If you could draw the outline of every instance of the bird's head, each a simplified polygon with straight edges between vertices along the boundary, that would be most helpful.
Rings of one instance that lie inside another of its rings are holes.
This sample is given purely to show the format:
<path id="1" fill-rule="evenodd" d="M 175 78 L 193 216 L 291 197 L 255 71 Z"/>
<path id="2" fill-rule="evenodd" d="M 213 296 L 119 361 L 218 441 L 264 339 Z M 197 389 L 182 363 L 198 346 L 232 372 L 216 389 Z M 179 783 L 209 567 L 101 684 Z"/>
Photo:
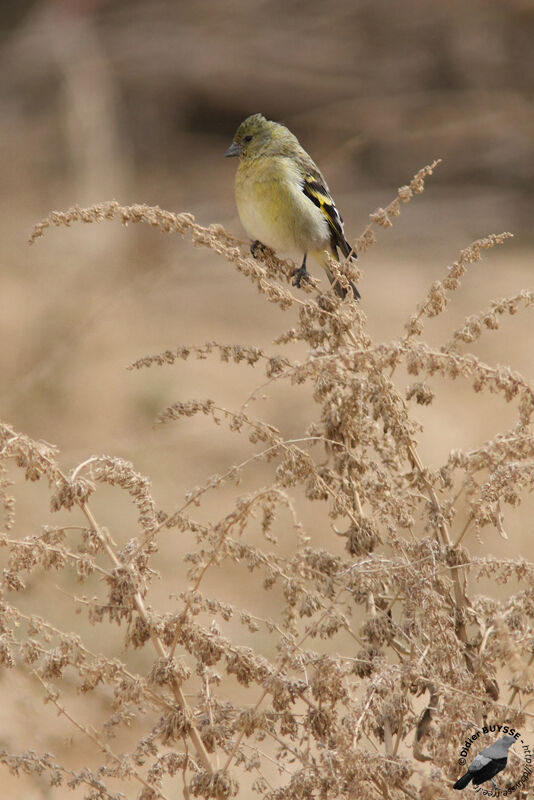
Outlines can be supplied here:
<path id="1" fill-rule="evenodd" d="M 515 743 L 516 739 L 514 736 L 508 735 L 506 735 L 502 737 L 501 742 L 506 746 L 504 747 L 508 748 L 513 744 Z"/>
<path id="2" fill-rule="evenodd" d="M 277 152 L 282 152 L 284 146 L 290 139 L 295 140 L 294 136 L 284 125 L 268 120 L 262 114 L 258 113 L 246 118 L 239 126 L 234 136 L 233 142 L 225 152 L 225 157 L 239 156 L 244 159 L 255 158 L 266 153 L 273 154 Z"/>

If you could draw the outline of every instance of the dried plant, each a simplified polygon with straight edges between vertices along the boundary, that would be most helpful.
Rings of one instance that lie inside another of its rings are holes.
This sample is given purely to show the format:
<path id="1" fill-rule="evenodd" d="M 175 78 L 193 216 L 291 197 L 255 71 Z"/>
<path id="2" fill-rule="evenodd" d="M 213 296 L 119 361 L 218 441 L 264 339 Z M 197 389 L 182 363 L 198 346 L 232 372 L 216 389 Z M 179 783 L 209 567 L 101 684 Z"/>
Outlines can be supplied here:
<path id="1" fill-rule="evenodd" d="M 320 292 L 312 279 L 301 292 L 289 286 L 293 265 L 266 251 L 256 261 L 219 225 L 199 226 L 191 215 L 109 202 L 53 214 L 34 228 L 32 242 L 50 226 L 116 218 L 190 236 L 193 244 L 215 251 L 258 287 L 266 300 L 292 312 L 292 327 L 278 336 L 276 354 L 247 344 L 183 346 L 137 360 L 131 369 L 167 366 L 189 358 L 242 362 L 262 371 L 260 392 L 279 383 L 290 394 L 296 385 L 307 387 L 317 411 L 291 439 L 271 423 L 251 416 L 252 397 L 234 412 L 209 399 L 177 402 L 159 414 L 161 425 L 202 413 L 250 440 L 250 456 L 191 490 L 178 508 L 165 512 L 154 503 L 149 480 L 123 459 L 91 456 L 66 475 L 54 447 L 0 426 L 3 526 L 0 542 L 9 554 L 2 580 L 0 657 L 5 668 L 27 671 L 37 678 L 44 699 L 102 752 L 101 766 L 76 770 L 46 754 L 1 752 L 1 761 L 14 773 L 44 774 L 52 786 L 63 784 L 90 798 L 131 797 L 136 785 L 139 799 L 201 796 L 221 799 L 253 792 L 268 800 L 343 797 L 360 800 L 453 797 L 459 747 L 468 733 L 490 723 L 532 729 L 534 565 L 522 558 L 512 540 L 508 560 L 491 556 L 492 537 L 505 535 L 507 507 L 517 507 L 534 485 L 533 387 L 520 373 L 486 364 L 462 348 L 499 324 L 501 314 L 515 314 L 534 303 L 534 291 L 522 291 L 469 318 L 440 348 L 422 340 L 425 322 L 443 312 L 469 266 L 510 233 L 475 241 L 428 291 L 394 342 L 374 343 L 366 330 L 365 305 Z M 420 458 L 413 405 L 433 402 L 432 376 L 469 381 L 475 394 L 487 390 L 515 406 L 516 423 L 473 450 L 454 450 L 440 469 L 428 469 Z M 51 569 L 67 580 L 71 572 L 83 584 L 98 575 L 96 596 L 70 598 L 93 625 L 116 625 L 123 633 L 112 656 L 93 651 L 78 633 L 62 630 L 26 607 L 26 585 Z M 47 482 L 53 512 L 69 511 L 73 522 L 20 538 L 10 490 L 11 461 L 27 480 Z M 154 556 L 172 530 L 187 544 L 188 585 L 174 597 L 172 610 L 159 610 L 150 603 Z M 218 571 L 232 564 L 232 574 L 253 575 L 257 596 L 267 592 L 272 615 L 226 603 L 210 588 Z M 196 513 L 206 494 L 238 480 L 259 461 L 270 470 L 270 482 L 243 494 L 236 488 L 233 508 L 208 522 Z M 108 529 L 105 515 L 97 519 L 91 499 L 101 483 L 127 493 L 137 510 L 137 531 Z M 314 549 L 297 513 L 295 498 L 298 489 L 307 503 L 324 504 L 331 521 L 332 549 Z M 388 227 L 436 164 L 421 170 L 386 209 L 378 209 L 355 246 L 361 253 L 375 241 L 374 226 Z M 85 695 L 107 697 L 108 717 L 98 729 L 68 709 L 72 686 Z M 477 583 L 486 577 L 495 587 L 510 584 L 507 599 L 481 593 Z M 128 725 L 136 741 L 125 751 L 115 751 L 111 741 Z M 301 362 L 279 353 L 291 342 L 305 343 L 307 355 Z M 484 530 L 486 556 L 471 556 L 467 545 Z M 134 668 L 136 650 L 150 653 L 150 669 L 143 675 Z M 405 392 L 393 380 L 399 366 L 415 378 Z M 355 276 L 341 263 L 340 280 Z"/>

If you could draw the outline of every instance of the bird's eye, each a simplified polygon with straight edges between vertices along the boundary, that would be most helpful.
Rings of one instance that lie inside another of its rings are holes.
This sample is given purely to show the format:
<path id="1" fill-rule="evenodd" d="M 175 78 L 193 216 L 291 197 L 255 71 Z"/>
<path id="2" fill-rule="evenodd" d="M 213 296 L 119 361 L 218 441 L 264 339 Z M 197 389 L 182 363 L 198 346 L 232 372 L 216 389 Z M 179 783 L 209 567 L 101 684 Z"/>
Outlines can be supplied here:
<path id="1" fill-rule="evenodd" d="M 246 143 L 250 142 L 252 139 L 253 138 L 252 135 L 249 135 L 245 136 L 243 141 Z"/>

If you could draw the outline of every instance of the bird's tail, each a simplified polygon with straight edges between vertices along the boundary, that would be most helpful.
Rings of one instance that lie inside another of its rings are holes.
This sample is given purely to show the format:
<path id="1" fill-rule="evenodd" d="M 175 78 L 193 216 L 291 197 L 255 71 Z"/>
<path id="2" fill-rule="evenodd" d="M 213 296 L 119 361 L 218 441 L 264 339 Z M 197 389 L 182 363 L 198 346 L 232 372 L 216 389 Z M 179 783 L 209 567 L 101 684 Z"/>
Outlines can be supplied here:
<path id="1" fill-rule="evenodd" d="M 329 280 L 338 296 L 344 299 L 348 292 L 341 286 L 333 274 L 330 268 L 329 261 L 326 255 L 326 251 L 315 254 L 316 258 L 324 269 Z M 349 244 L 345 241 L 344 246 L 338 245 L 342 250 L 344 256 L 353 260 L 358 258 L 351 248 Z M 355 299 L 360 299 L 361 296 L 355 284 L 351 280 L 349 283 Z M 330 256 L 337 261 L 339 261 L 337 250 L 333 247 L 330 252 Z"/>
<path id="2" fill-rule="evenodd" d="M 472 776 L 468 771 L 464 776 L 463 776 L 454 784 L 453 788 L 457 790 L 460 790 L 464 788 L 468 785 L 471 780 Z"/>

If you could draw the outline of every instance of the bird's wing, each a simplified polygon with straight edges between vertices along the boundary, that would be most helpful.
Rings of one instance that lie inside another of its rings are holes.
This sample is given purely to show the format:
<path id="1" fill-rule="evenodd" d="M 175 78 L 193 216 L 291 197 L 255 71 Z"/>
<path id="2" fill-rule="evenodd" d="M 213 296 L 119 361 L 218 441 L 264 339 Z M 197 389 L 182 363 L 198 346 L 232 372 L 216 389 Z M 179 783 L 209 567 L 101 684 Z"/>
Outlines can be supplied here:
<path id="1" fill-rule="evenodd" d="M 474 774 L 472 775 L 473 785 L 479 785 L 488 780 L 490 780 L 499 773 L 506 767 L 507 761 L 506 757 L 501 759 L 489 759 L 488 763 Z"/>
<path id="2" fill-rule="evenodd" d="M 481 752 L 474 758 L 468 769 L 470 773 L 477 772 L 485 767 L 492 759 L 486 756 Z"/>
<path id="3" fill-rule="evenodd" d="M 309 173 L 304 174 L 302 188 L 305 195 L 319 208 L 329 224 L 331 243 L 333 248 L 339 247 L 345 257 L 355 256 L 352 249 L 345 238 L 342 219 L 329 192 L 328 188 L 319 173 Z"/>

